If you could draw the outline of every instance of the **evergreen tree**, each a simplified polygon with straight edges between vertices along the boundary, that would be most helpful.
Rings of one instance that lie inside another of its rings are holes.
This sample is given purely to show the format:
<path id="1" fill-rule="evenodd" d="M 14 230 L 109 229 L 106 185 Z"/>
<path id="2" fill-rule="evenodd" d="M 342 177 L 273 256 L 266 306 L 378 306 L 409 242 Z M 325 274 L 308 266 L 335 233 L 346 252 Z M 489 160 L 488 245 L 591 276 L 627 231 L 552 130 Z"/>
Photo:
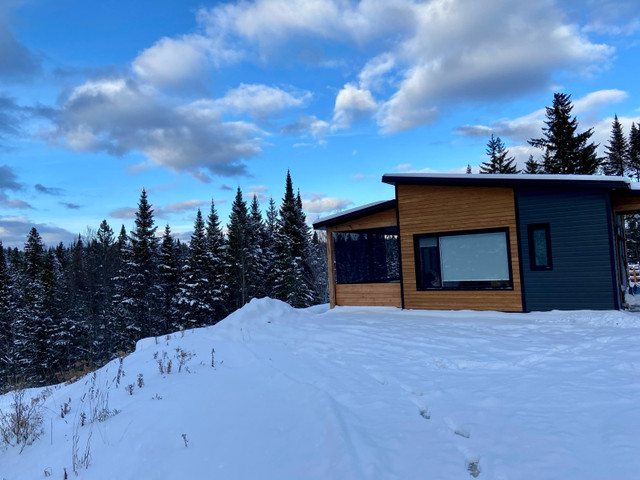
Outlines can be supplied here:
<path id="1" fill-rule="evenodd" d="M 225 280 L 226 276 L 225 249 L 225 239 L 221 229 L 218 215 L 215 206 L 214 201 L 212 199 L 205 229 L 207 261 L 206 277 L 208 281 L 207 297 L 210 304 L 209 309 L 211 313 L 210 319 L 215 323 L 223 318 L 226 313 L 225 305 L 228 292 Z"/>
<path id="2" fill-rule="evenodd" d="M 134 304 L 132 287 L 130 280 L 133 273 L 133 254 L 128 236 L 124 225 L 122 225 L 117 242 L 116 273 L 113 279 L 114 289 L 110 322 L 110 335 L 108 340 L 113 352 L 123 352 L 132 348 L 137 337 L 134 322 Z"/>
<path id="3" fill-rule="evenodd" d="M 629 163 L 629 146 L 617 116 L 615 114 L 612 126 L 611 136 L 605 151 L 606 155 L 602 164 L 603 171 L 605 175 L 612 175 L 623 176 L 628 169 Z"/>
<path id="4" fill-rule="evenodd" d="M 572 105 L 569 94 L 555 93 L 552 107 L 546 107 L 546 126 L 543 130 L 543 137 L 529 140 L 532 146 L 542 149 L 544 153 L 543 160 L 543 168 L 545 173 L 552 174 L 595 174 L 600 164 L 600 160 L 596 154 L 597 145 L 588 142 L 593 133 L 593 129 L 577 134 L 578 123 L 575 117 L 571 118 Z"/>
<path id="5" fill-rule="evenodd" d="M 250 300 L 249 293 L 249 280 L 248 275 L 250 267 L 250 254 L 249 249 L 250 235 L 248 229 L 248 214 L 246 202 L 242 199 L 242 193 L 239 186 L 232 207 L 228 226 L 227 243 L 227 260 L 228 270 L 227 283 L 229 290 L 229 305 L 231 310 L 235 310 L 242 307 Z"/>
<path id="6" fill-rule="evenodd" d="M 198 209 L 194 226 L 194 231 L 190 239 L 188 260 L 182 271 L 182 281 L 180 291 L 180 302 L 183 325 L 190 328 L 207 324 L 212 314 L 208 294 L 208 280 L 207 276 L 208 266 L 207 248 L 204 223 L 200 209 Z"/>
<path id="7" fill-rule="evenodd" d="M 270 198 L 268 208 L 266 212 L 266 220 L 264 224 L 264 236 L 263 257 L 265 273 L 264 274 L 264 285 L 265 295 L 276 299 L 275 291 L 277 260 L 277 244 L 278 212 L 274 199 Z"/>
<path id="8" fill-rule="evenodd" d="M 109 342 L 112 336 L 110 331 L 112 318 L 111 309 L 114 291 L 113 278 L 116 273 L 117 259 L 118 252 L 114 232 L 104 219 L 96 232 L 96 238 L 91 242 L 89 251 L 91 258 L 93 276 L 93 299 L 91 309 L 96 321 L 97 330 L 96 334 L 97 342 L 100 347 L 97 357 L 98 362 L 110 359 L 115 352 Z"/>
<path id="9" fill-rule="evenodd" d="M 466 170 L 466 174 L 472 174 L 472 169 L 470 165 L 471 164 L 468 164 Z"/>
<path id="10" fill-rule="evenodd" d="M 130 341 L 134 341 L 142 337 L 158 335 L 159 331 L 158 326 L 154 324 L 158 295 L 157 286 L 157 260 L 158 240 L 155 236 L 156 228 L 154 224 L 152 207 L 148 202 L 146 192 L 143 188 L 141 195 L 135 220 L 135 229 L 129 234 L 132 248 L 132 260 L 130 282 L 132 295 L 130 299 L 133 309 L 133 325 L 131 325 L 131 336 Z"/>
<path id="11" fill-rule="evenodd" d="M 486 152 L 489 157 L 489 161 L 483 163 L 480 167 L 480 173 L 487 174 L 509 174 L 518 173 L 515 163 L 514 157 L 508 157 L 508 150 L 506 150 L 505 146 L 500 137 L 496 137 L 492 134 L 487 146 Z"/>
<path id="12" fill-rule="evenodd" d="M 179 317 L 177 296 L 179 291 L 181 274 L 181 270 L 178 257 L 178 248 L 171 235 L 170 225 L 166 224 L 160 247 L 159 260 L 159 274 L 160 304 L 159 315 L 163 332 L 169 332 L 179 329 L 182 325 Z"/>
<path id="13" fill-rule="evenodd" d="M 13 327 L 13 312 L 16 307 L 12 300 L 12 291 L 11 293 L 12 281 L 8 269 L 8 265 L 5 256 L 4 249 L 0 240 L 0 395 L 7 389 L 9 383 L 14 380 L 15 374 L 15 357 Z"/>
<path id="14" fill-rule="evenodd" d="M 266 296 L 265 279 L 266 268 L 267 268 L 264 256 L 266 236 L 265 235 L 265 228 L 256 195 L 254 194 L 250 208 L 248 219 L 248 227 L 247 229 L 249 238 L 248 245 L 248 254 L 249 260 L 247 276 L 248 280 L 248 284 L 249 298 L 260 298 Z"/>
<path id="15" fill-rule="evenodd" d="M 640 181 L 640 129 L 634 122 L 632 124 L 629 136 L 629 172 L 632 178 L 635 178 L 636 181 Z"/>
<path id="16" fill-rule="evenodd" d="M 311 305 L 313 298 L 310 277 L 310 270 L 307 257 L 308 253 L 309 231 L 303 211 L 300 195 L 294 195 L 291 177 L 288 170 L 286 179 L 285 194 L 281 207 L 276 237 L 277 257 L 275 272 L 276 276 L 274 288 L 275 297 L 295 307 L 305 307 Z"/>
<path id="17" fill-rule="evenodd" d="M 16 319 L 14 335 L 17 357 L 20 367 L 21 375 L 28 384 L 41 384 L 45 377 L 44 372 L 48 371 L 47 358 L 47 334 L 50 326 L 45 323 L 44 301 L 42 280 L 44 247 L 40 236 L 36 229 L 32 228 L 27 238 L 24 249 L 24 271 L 20 278 L 21 302 L 16 312 Z"/>
<path id="18" fill-rule="evenodd" d="M 533 155 L 530 155 L 529 158 L 525 164 L 525 169 L 524 167 L 523 173 L 528 174 L 538 174 L 542 173 L 542 168 L 538 162 L 534 159 Z"/>

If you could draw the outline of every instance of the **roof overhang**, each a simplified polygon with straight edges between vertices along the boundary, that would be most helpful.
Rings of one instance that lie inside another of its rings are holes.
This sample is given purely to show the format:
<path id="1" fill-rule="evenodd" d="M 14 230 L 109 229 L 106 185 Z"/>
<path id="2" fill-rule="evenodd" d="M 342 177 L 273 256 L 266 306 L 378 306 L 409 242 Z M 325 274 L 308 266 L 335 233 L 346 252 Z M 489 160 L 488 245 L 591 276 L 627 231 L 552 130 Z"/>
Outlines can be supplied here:
<path id="1" fill-rule="evenodd" d="M 395 185 L 432 185 L 455 186 L 504 187 L 547 187 L 582 188 L 614 190 L 621 189 L 629 189 L 630 182 L 626 177 L 595 175 L 558 175 L 536 174 L 431 174 L 405 173 L 403 174 L 384 174 L 382 178 L 383 183 Z"/>
<path id="2" fill-rule="evenodd" d="M 341 212 L 336 214 L 321 218 L 313 224 L 313 228 L 317 230 L 323 230 L 329 227 L 357 219 L 396 207 L 396 199 L 388 200 L 375 202 Z"/>

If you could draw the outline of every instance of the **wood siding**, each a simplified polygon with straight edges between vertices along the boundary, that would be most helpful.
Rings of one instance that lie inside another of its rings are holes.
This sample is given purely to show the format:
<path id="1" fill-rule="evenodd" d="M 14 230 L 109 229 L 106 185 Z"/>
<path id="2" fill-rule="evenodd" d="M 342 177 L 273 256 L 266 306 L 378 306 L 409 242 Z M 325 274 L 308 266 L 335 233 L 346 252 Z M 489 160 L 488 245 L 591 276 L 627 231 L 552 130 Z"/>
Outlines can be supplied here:
<path id="1" fill-rule="evenodd" d="M 522 311 L 521 285 L 514 197 L 513 188 L 503 188 L 410 185 L 397 185 L 397 201 L 400 223 L 399 227 L 402 257 L 401 265 L 404 288 L 404 307 L 411 309 L 470 309 L 479 310 Z M 416 267 L 414 255 L 414 234 L 423 234 L 497 228 L 509 228 L 509 241 L 511 257 L 512 290 L 441 290 L 419 291 L 416 285 Z"/>
<path id="2" fill-rule="evenodd" d="M 336 295 L 336 305 L 363 306 L 388 306 L 401 307 L 401 303 L 400 282 L 392 283 L 374 283 L 352 284 L 339 284 L 335 285 Z"/>
<path id="3" fill-rule="evenodd" d="M 400 284 L 395 283 L 335 285 L 335 264 L 333 240 L 332 232 L 343 232 L 397 226 L 397 216 L 395 207 L 386 210 L 327 228 L 327 248 L 330 304 L 331 308 L 337 305 L 380 306 L 401 306 Z"/>

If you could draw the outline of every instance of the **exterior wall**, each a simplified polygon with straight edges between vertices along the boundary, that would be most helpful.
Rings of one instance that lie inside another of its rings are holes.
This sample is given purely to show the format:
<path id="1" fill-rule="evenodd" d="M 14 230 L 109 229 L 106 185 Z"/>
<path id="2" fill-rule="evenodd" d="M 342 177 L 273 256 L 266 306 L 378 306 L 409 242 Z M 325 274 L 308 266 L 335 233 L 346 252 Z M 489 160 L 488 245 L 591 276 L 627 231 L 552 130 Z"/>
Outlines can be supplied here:
<path id="1" fill-rule="evenodd" d="M 505 188 L 411 185 L 399 184 L 396 191 L 400 223 L 399 227 L 402 258 L 402 276 L 405 308 L 428 309 L 462 309 L 516 311 L 522 311 L 522 304 L 515 207 L 513 188 Z M 442 290 L 418 291 L 416 284 L 416 267 L 414 255 L 414 234 L 497 228 L 508 227 L 513 286 L 512 290 Z"/>
<path id="2" fill-rule="evenodd" d="M 401 291 L 399 282 L 391 283 L 373 283 L 351 284 L 336 284 L 336 305 L 363 306 L 388 306 L 401 307 Z"/>
<path id="3" fill-rule="evenodd" d="M 342 232 L 397 226 L 397 217 L 395 207 L 374 214 L 329 227 L 327 227 L 327 246 L 330 304 L 332 308 L 337 305 L 376 306 L 401 306 L 400 283 L 385 283 L 345 284 L 335 285 L 335 267 L 333 237 L 332 232 Z"/>
<path id="4" fill-rule="evenodd" d="M 525 306 L 527 311 L 559 309 L 618 309 L 615 284 L 615 267 L 612 240 L 612 224 L 611 209 L 608 191 L 598 190 L 537 189 L 518 188 L 517 193 L 523 271 Z M 527 224 L 550 223 L 552 270 L 537 271 L 530 269 Z"/>

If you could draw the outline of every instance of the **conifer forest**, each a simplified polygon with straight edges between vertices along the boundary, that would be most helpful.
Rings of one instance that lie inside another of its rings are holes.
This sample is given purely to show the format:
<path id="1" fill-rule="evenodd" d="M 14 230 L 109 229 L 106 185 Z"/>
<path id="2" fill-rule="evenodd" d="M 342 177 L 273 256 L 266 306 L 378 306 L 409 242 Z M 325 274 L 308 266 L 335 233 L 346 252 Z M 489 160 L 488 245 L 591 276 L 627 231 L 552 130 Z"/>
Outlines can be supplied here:
<path id="1" fill-rule="evenodd" d="M 31 230 L 22 249 L 0 247 L 0 394 L 13 386 L 34 386 L 63 381 L 131 351 L 140 338 L 158 336 L 181 330 L 214 324 L 252 299 L 267 296 L 285 301 L 295 307 L 303 307 L 328 301 L 325 243 L 307 225 L 300 194 L 295 194 L 291 178 L 287 172 L 284 196 L 280 207 L 271 199 L 265 213 L 261 212 L 256 197 L 247 202 L 238 188 L 226 229 L 222 226 L 213 200 L 207 212 L 197 211 L 192 235 L 188 244 L 173 237 L 169 224 L 159 235 L 151 204 L 144 189 L 140 197 L 133 230 L 128 233 L 123 225 L 117 233 L 104 219 L 96 230 L 78 238 L 70 245 L 45 246 L 35 227 Z"/>

